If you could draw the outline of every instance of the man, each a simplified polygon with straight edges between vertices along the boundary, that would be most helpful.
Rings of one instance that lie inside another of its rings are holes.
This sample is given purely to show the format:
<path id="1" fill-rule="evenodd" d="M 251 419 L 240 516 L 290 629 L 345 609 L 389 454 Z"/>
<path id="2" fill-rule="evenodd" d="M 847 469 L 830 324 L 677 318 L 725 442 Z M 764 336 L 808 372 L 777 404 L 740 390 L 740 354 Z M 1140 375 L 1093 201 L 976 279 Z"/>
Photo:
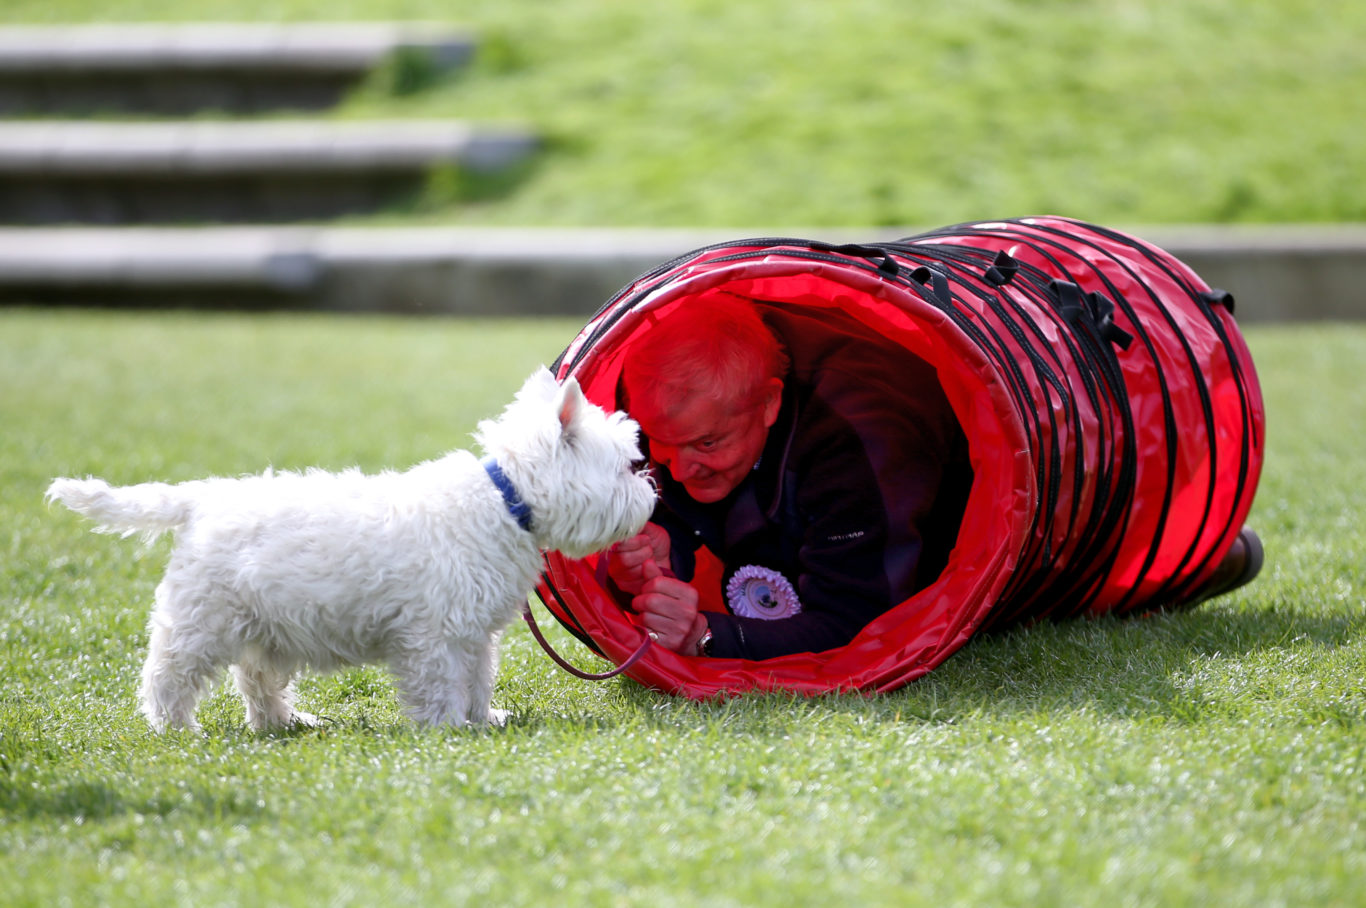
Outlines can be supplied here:
<path id="1" fill-rule="evenodd" d="M 781 343 L 751 300 L 696 298 L 664 318 L 631 347 L 623 371 L 623 403 L 638 422 L 660 485 L 661 502 L 645 531 L 608 552 L 608 574 L 659 644 L 682 654 L 755 659 L 835 648 L 849 642 L 867 623 L 936 579 L 953 547 L 971 483 L 967 442 L 931 367 L 899 346 L 875 343 L 865 332 L 826 330 L 818 317 L 766 310 L 789 330 Z M 697 555 L 703 546 L 722 563 L 725 612 L 701 610 Z"/>

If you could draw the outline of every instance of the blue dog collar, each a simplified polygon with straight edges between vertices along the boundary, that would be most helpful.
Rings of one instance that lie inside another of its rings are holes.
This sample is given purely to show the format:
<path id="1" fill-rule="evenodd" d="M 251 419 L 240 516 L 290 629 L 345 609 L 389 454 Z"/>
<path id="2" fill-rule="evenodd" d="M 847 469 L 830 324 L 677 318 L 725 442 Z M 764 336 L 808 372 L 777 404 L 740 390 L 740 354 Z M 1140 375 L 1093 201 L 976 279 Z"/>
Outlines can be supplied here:
<path id="1" fill-rule="evenodd" d="M 530 532 L 531 528 L 531 509 L 521 498 L 510 480 L 494 458 L 489 458 L 484 460 L 482 464 L 490 479 L 501 494 L 508 511 L 523 530 Z"/>

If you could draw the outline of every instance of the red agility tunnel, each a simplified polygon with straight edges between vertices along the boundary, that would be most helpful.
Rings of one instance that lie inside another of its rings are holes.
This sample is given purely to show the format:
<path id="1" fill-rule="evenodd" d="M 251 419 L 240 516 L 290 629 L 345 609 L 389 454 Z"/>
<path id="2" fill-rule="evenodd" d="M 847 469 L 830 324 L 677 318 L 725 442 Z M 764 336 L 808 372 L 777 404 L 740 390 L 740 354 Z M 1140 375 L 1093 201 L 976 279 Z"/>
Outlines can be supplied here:
<path id="1" fill-rule="evenodd" d="M 1211 576 L 1243 525 L 1256 489 L 1264 450 L 1264 407 L 1250 355 L 1234 320 L 1232 297 L 1209 288 L 1190 268 L 1160 249 L 1120 232 L 1063 218 L 1043 217 L 955 226 L 890 243 L 839 245 L 792 239 L 743 240 L 709 247 L 664 264 L 621 291 L 588 324 L 555 364 L 559 377 L 575 375 L 591 401 L 614 408 L 624 351 L 664 316 L 712 294 L 749 300 L 786 343 L 793 360 L 830 345 L 866 345 L 870 373 L 892 396 L 917 392 L 896 384 L 896 357 L 914 356 L 931 364 L 968 441 L 973 480 L 956 542 L 938 579 L 867 625 L 850 643 L 837 649 L 753 661 L 683 656 L 652 645 L 626 673 L 646 686 L 695 699 L 755 689 L 817 693 L 835 690 L 890 691 L 933 669 L 978 632 L 1028 620 L 1145 612 L 1186 603 Z M 596 652 L 620 665 L 639 648 L 645 635 L 608 589 L 600 557 L 574 561 L 552 553 L 538 593 L 560 622 Z M 720 609 L 719 592 L 701 590 Z"/>

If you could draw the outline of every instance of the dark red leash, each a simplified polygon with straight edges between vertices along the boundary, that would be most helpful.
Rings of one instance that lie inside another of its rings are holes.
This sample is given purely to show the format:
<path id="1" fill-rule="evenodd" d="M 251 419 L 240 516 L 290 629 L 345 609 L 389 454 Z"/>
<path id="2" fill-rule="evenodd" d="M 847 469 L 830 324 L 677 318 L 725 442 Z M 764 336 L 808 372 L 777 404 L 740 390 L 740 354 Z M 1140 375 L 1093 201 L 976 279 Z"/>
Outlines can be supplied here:
<path id="1" fill-rule="evenodd" d="M 535 639 L 556 664 L 571 674 L 581 679 L 593 681 L 606 680 L 625 672 L 642 657 L 653 641 L 649 635 L 645 636 L 641 644 L 634 653 L 615 669 L 602 673 L 589 673 L 575 667 L 556 652 L 540 630 L 534 618 L 529 601 L 523 609 L 523 617 Z"/>

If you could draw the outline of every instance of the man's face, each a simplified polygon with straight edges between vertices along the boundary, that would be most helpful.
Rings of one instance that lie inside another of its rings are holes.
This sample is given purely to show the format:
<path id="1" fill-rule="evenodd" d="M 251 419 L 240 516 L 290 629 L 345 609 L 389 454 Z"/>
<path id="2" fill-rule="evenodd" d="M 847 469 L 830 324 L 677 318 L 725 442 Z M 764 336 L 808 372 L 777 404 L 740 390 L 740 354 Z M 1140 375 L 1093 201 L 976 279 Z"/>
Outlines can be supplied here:
<path id="1" fill-rule="evenodd" d="M 758 393 L 739 399 L 719 399 L 711 393 L 678 393 L 665 390 L 655 390 L 632 396 L 632 414 L 649 440 L 650 456 L 654 462 L 665 467 L 694 500 L 709 504 L 723 499 L 740 484 L 756 463 L 763 449 L 769 428 L 775 423 L 781 404 L 782 381 L 774 378 L 766 380 Z"/>

